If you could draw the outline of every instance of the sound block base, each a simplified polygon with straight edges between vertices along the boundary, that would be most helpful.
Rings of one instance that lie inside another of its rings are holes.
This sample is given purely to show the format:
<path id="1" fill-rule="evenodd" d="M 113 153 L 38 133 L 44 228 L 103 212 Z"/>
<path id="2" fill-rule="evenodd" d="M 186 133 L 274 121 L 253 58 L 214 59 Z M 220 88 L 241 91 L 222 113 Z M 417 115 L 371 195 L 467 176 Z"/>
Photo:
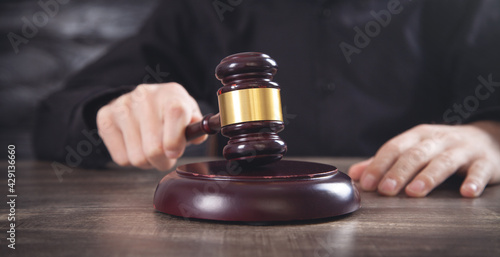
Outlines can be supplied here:
<path id="1" fill-rule="evenodd" d="M 174 171 L 164 177 L 157 186 L 154 198 L 154 208 L 161 212 L 181 217 L 225 221 L 260 222 L 287 221 L 317 219 L 332 217 L 347 214 L 355 211 L 360 208 L 360 194 L 349 176 L 337 170 L 334 166 L 309 162 L 283 160 L 278 162 L 259 167 L 241 167 L 238 163 L 226 161 L 200 162 L 180 166 Z"/>

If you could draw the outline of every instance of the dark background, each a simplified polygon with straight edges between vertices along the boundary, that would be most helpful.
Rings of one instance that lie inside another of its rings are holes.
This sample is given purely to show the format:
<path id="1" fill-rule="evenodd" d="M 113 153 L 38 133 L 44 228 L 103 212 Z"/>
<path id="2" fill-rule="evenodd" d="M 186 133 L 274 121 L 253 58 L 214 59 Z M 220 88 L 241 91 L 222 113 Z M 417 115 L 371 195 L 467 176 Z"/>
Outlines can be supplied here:
<path id="1" fill-rule="evenodd" d="M 7 151 L 7 144 L 14 144 L 16 148 L 16 158 L 21 159 L 28 159 L 34 157 L 31 140 L 36 107 L 39 101 L 54 91 L 59 89 L 63 86 L 66 79 L 80 69 L 106 52 L 113 44 L 137 31 L 156 4 L 158 0 L 61 0 L 40 0 L 45 3 L 49 2 L 57 3 L 58 10 L 52 7 L 53 12 L 49 13 L 41 7 L 38 0 L 0 0 L 0 146 Z M 10 32 L 24 37 L 22 29 L 26 22 L 23 17 L 31 22 L 38 30 L 31 38 L 25 37 L 29 42 L 18 45 L 19 51 L 16 53 L 8 37 Z M 8 156 L 6 152 L 0 155 L 0 159 L 4 159 Z M 32 22 L 34 18 L 39 20 L 39 26 Z M 44 20 L 44 15 L 49 18 Z"/>

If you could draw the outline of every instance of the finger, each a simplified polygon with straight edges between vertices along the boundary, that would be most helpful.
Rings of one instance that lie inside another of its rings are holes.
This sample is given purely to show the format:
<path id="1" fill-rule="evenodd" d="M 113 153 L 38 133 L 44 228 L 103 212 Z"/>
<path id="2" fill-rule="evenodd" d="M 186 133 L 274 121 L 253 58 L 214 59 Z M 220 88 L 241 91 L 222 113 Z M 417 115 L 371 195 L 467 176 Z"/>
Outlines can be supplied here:
<path id="1" fill-rule="evenodd" d="M 179 158 L 183 153 L 184 149 L 186 145 L 185 133 L 185 129 L 191 119 L 191 111 L 187 112 L 186 110 L 189 110 L 189 107 L 186 107 L 182 102 L 178 101 L 172 101 L 166 108 L 164 115 L 163 122 L 163 149 L 168 158 L 175 159 Z"/>
<path id="2" fill-rule="evenodd" d="M 192 113 L 192 117 L 190 122 L 189 124 L 200 122 L 203 118 L 203 117 L 199 108 L 196 102 L 194 103 L 193 104 Z M 203 143 L 208 137 L 208 135 L 203 135 L 201 136 L 196 138 L 189 141 L 188 143 L 191 143 L 197 145 Z"/>
<path id="3" fill-rule="evenodd" d="M 123 140 L 123 136 L 121 132 L 114 122 L 109 111 L 109 107 L 104 106 L 100 109 L 97 114 L 96 122 L 98 130 L 99 135 L 103 141 L 114 162 L 121 166 L 126 166 L 130 165 L 126 150 L 124 141 Z"/>
<path id="4" fill-rule="evenodd" d="M 129 103 L 127 99 L 119 98 L 119 101 L 115 107 L 115 113 L 114 117 L 117 124 L 122 133 L 128 158 L 131 164 L 136 167 L 143 169 L 149 169 L 153 167 L 148 161 L 143 151 L 141 142 L 142 140 L 139 127 L 138 122 L 132 111 Z"/>
<path id="5" fill-rule="evenodd" d="M 408 149 L 407 151 L 403 152 L 391 168 L 386 173 L 378 186 L 378 190 L 381 194 L 391 196 L 397 195 L 404 186 L 420 171 L 429 163 L 429 161 L 445 149 L 448 143 L 432 138 L 427 138 Z"/>
<path id="6" fill-rule="evenodd" d="M 358 181 L 368 165 L 373 161 L 373 157 L 368 159 L 357 163 L 352 165 L 349 169 L 348 172 L 348 174 L 353 180 Z"/>
<path id="7" fill-rule="evenodd" d="M 482 160 L 475 160 L 469 168 L 465 179 L 460 189 L 460 192 L 463 197 L 477 197 L 481 195 L 484 189 L 491 179 L 493 175 L 495 167 L 489 162 L 485 160 L 481 159 Z"/>
<path id="8" fill-rule="evenodd" d="M 413 197 L 424 197 L 436 187 L 457 171 L 461 167 L 467 164 L 471 158 L 471 153 L 463 148 L 453 148 L 437 156 L 417 175 L 405 189 L 406 195 Z"/>
<path id="9" fill-rule="evenodd" d="M 151 165 L 158 170 L 165 171 L 171 168 L 175 163 L 175 161 L 168 159 L 163 149 L 162 139 L 163 137 L 162 124 L 160 114 L 155 110 L 154 101 L 144 101 L 134 109 L 136 117 L 140 120 L 139 125 L 142 142 L 142 148 L 146 158 Z"/>
<path id="10" fill-rule="evenodd" d="M 371 163 L 367 167 L 365 171 L 362 175 L 360 179 L 360 184 L 362 189 L 366 191 L 374 191 L 383 176 L 390 168 L 394 164 L 401 154 L 415 144 L 420 141 L 421 138 L 419 134 L 414 132 L 412 129 L 390 140 L 382 146 L 376 154 Z"/>

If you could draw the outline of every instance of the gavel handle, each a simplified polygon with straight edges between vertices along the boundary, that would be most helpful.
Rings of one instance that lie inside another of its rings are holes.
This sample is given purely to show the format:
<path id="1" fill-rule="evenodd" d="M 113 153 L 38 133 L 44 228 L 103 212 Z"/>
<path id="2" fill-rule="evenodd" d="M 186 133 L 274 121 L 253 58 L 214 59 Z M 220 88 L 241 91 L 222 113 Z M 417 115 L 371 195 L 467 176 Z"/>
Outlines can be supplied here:
<path id="1" fill-rule="evenodd" d="M 185 130 L 185 136 L 187 141 L 189 141 L 196 138 L 206 134 L 214 134 L 220 131 L 221 126 L 220 119 L 220 114 L 218 113 L 216 114 L 207 114 L 207 115 L 203 117 L 202 121 L 188 125 Z"/>

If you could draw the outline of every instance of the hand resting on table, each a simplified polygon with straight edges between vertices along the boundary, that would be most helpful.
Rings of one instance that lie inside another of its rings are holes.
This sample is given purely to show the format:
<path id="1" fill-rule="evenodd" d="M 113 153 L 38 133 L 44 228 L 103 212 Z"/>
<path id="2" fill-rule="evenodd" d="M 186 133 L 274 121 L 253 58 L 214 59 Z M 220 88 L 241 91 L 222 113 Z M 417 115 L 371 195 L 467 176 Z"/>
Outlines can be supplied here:
<path id="1" fill-rule="evenodd" d="M 477 197 L 482 193 L 486 185 L 500 182 L 500 123 L 492 121 L 482 121 L 464 125 L 419 125 L 391 139 L 380 148 L 374 157 L 354 165 L 349 169 L 348 174 L 356 181 L 360 181 L 361 188 L 366 191 L 377 191 L 384 195 L 393 196 L 399 193 L 403 188 L 409 197 L 424 197 L 430 192 L 454 173 L 464 175 L 465 179 L 460 189 L 461 195 L 465 197 Z"/>

